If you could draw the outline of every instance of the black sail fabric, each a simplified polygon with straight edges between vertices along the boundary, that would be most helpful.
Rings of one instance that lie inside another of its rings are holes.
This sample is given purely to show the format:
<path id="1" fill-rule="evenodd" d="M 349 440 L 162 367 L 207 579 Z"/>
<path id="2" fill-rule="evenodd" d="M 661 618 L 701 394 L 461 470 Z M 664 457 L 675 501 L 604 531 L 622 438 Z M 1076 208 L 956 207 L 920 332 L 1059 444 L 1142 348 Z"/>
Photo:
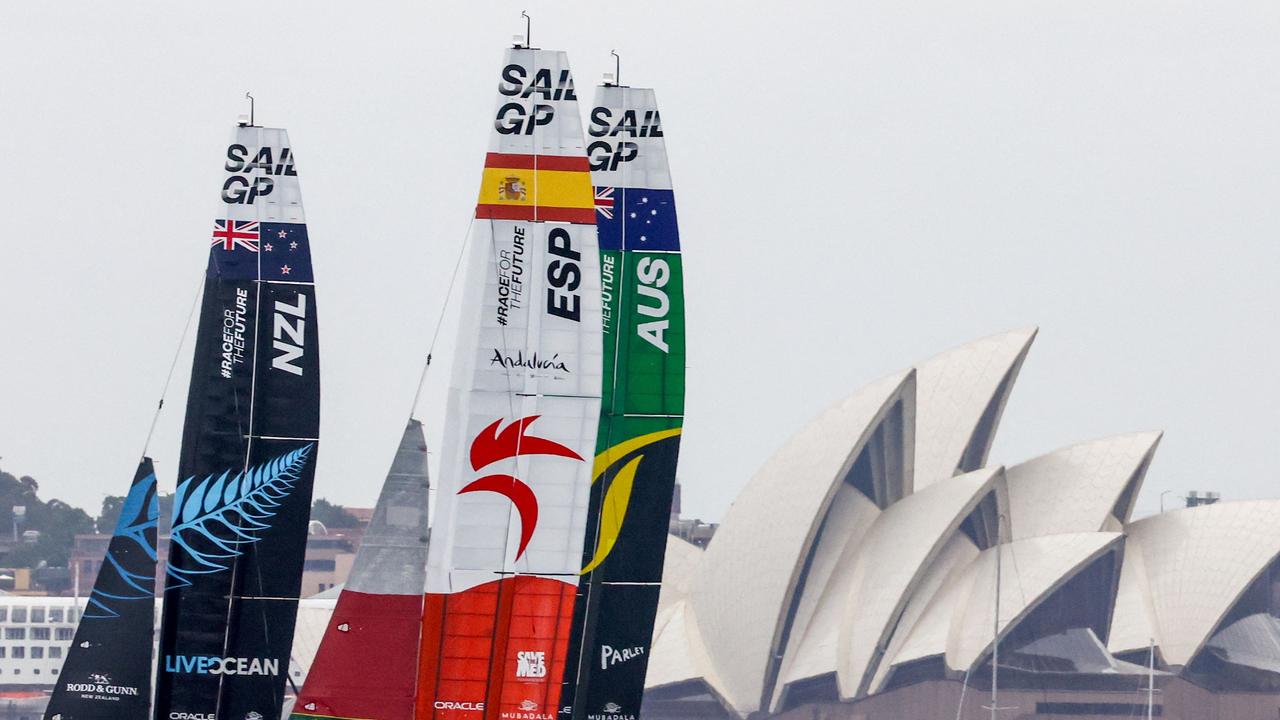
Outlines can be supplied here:
<path id="1" fill-rule="evenodd" d="M 47 720 L 145 720 L 150 714 L 152 643 L 154 619 L 158 501 L 152 460 L 144 456 L 138 466 L 94 586 L 61 669 L 44 716 Z"/>
<path id="2" fill-rule="evenodd" d="M 318 444 L 319 418 L 319 375 L 316 307 L 308 238 L 292 151 L 285 130 L 240 126 L 227 147 L 219 213 L 212 226 L 208 268 L 200 313 L 175 498 L 160 640 L 155 718 L 273 720 L 280 717 L 294 630 Z"/>

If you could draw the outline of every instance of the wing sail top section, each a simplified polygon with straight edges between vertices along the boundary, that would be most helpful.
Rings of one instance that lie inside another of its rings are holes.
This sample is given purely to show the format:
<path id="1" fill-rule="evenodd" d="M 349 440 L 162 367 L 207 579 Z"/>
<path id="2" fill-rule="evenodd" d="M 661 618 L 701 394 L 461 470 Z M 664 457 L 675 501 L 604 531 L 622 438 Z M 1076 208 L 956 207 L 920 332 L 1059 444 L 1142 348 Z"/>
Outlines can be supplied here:
<path id="1" fill-rule="evenodd" d="M 292 149 L 283 129 L 237 127 L 222 160 L 224 172 L 218 208 L 208 239 L 210 253 L 198 325 L 180 460 L 162 617 L 155 717 L 243 718 L 256 714 L 269 718 L 280 715 L 299 595 L 319 432 L 319 376 L 317 315 L 309 243 Z"/>
<path id="2" fill-rule="evenodd" d="M 536 720 L 556 714 L 583 544 L 599 409 L 602 364 L 600 274 L 591 186 L 572 77 L 565 53 L 518 48 L 509 50 L 497 79 L 498 96 L 470 245 L 441 462 L 441 478 L 429 557 L 422 644 L 418 717 L 475 719 L 509 717 Z"/>

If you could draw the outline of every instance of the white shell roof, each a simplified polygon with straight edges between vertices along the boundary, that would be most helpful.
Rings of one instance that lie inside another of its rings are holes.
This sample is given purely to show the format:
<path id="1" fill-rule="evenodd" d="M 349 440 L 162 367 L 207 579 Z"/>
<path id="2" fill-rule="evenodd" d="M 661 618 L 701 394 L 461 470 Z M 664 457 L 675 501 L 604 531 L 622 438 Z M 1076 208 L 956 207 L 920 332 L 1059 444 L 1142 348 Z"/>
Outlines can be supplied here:
<path id="1" fill-rule="evenodd" d="M 827 411 L 792 438 L 769 459 L 730 508 L 699 565 L 690 596 L 690 604 L 716 674 L 724 681 L 723 696 L 742 716 L 759 709 L 769 663 L 780 637 L 797 579 L 820 524 L 836 492 L 868 437 L 895 402 L 902 401 L 907 417 L 902 442 L 909 441 L 914 423 L 909 413 L 914 406 L 914 371 L 904 372 L 871 384 Z"/>
<path id="2" fill-rule="evenodd" d="M 930 567 L 915 593 L 911 597 L 887 649 L 873 676 L 870 692 L 878 692 L 888 678 L 889 671 L 896 664 L 944 653 L 954 608 L 963 603 L 968 589 L 960 580 L 969 570 L 970 566 L 980 553 L 978 547 L 964 533 L 954 533 Z"/>
<path id="3" fill-rule="evenodd" d="M 774 693 L 775 699 L 779 698 L 786 683 L 835 671 L 837 634 L 843 605 L 840 599 L 847 596 L 863 538 L 874 527 L 881 512 L 877 506 L 856 490 L 846 485 L 840 489 L 828 515 L 822 538 L 815 552 L 806 583 L 805 592 L 797 606 L 796 615 Z"/>
<path id="4" fill-rule="evenodd" d="M 1144 648 L 1154 634 L 1164 661 L 1173 666 L 1185 666 L 1198 652 L 1247 587 L 1280 552 L 1280 500 L 1229 502 L 1172 511 L 1135 521 L 1127 527 L 1129 536 L 1120 586 L 1121 595 L 1112 622 L 1113 630 L 1108 646 L 1114 654 Z M 1130 595 L 1143 590 L 1143 583 L 1125 575 L 1144 572 L 1154 633 L 1141 634 L 1140 610 L 1144 605 Z M 1128 562 L 1135 553 L 1141 553 L 1141 563 Z"/>
<path id="5" fill-rule="evenodd" d="M 701 558 L 703 550 L 675 535 L 668 535 L 663 567 L 662 584 L 659 595 L 658 610 L 660 612 L 670 605 L 687 598 L 695 567 Z"/>
<path id="6" fill-rule="evenodd" d="M 686 601 L 679 601 L 660 612 L 656 620 L 652 651 L 657 662 L 650 662 L 645 681 L 645 688 L 657 688 L 692 681 L 704 681 L 713 688 L 720 686 L 712 668 L 691 610 Z"/>
<path id="7" fill-rule="evenodd" d="M 1132 496 L 1139 489 L 1148 464 L 1162 435 L 1158 432 L 1139 432 L 1082 443 L 1058 450 L 1011 467 L 1007 471 L 1012 539 L 1063 533 L 1100 531 L 1107 527 L 1107 520 L 1120 497 L 1129 489 Z M 1125 508 L 1121 514 L 1127 515 L 1130 508 Z M 1120 517 L 1122 523 L 1129 517 Z"/>
<path id="8" fill-rule="evenodd" d="M 921 580 L 929 563 L 941 552 L 947 539 L 1001 477 L 1003 468 L 976 471 L 933 485 L 893 505 L 884 512 L 860 545 L 849 592 L 837 600 L 842 607 L 839 627 L 817 629 L 822 632 L 838 637 L 837 676 L 843 697 L 854 697 L 875 669 L 876 649 L 886 647 L 909 598 Z"/>
<path id="9" fill-rule="evenodd" d="M 1097 532 L 1064 534 L 1029 538 L 1001 544 L 1003 572 L 1000 593 L 1000 637 L 1059 587 L 1100 556 L 1123 537 L 1120 533 Z M 961 672 L 971 669 L 991 651 L 995 601 L 996 547 L 982 553 L 971 566 L 971 574 L 960 581 L 969 585 L 969 592 L 964 606 L 953 618 L 946 648 L 946 662 L 949 668 Z"/>
<path id="10" fill-rule="evenodd" d="M 1005 402 L 1037 331 L 1034 327 L 995 335 L 968 343 L 943 353 L 917 366 L 916 439 L 914 485 L 918 489 L 961 472 L 978 469 L 984 465 Z M 978 458 L 967 467 L 960 467 L 967 453 Z M 984 417 L 990 420 L 989 426 L 983 424 Z"/>

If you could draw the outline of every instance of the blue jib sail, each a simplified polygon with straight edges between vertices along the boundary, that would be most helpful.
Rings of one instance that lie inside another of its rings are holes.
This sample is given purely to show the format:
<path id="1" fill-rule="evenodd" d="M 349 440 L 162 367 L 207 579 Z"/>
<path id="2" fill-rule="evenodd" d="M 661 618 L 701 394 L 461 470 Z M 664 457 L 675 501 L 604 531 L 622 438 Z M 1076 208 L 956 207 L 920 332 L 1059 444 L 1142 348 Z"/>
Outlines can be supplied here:
<path id="1" fill-rule="evenodd" d="M 149 717 L 151 689 L 152 647 L 154 618 L 158 505 L 156 491 L 156 480 L 151 458 L 143 457 L 120 510 L 119 519 L 45 713 L 46 720 L 144 720 Z"/>

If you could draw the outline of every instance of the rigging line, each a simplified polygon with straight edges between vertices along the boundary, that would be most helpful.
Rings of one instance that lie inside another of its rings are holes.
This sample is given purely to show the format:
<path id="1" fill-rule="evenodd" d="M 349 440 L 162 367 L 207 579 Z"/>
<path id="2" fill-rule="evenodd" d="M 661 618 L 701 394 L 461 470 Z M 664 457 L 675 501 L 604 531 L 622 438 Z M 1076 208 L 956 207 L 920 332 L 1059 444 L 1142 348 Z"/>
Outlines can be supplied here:
<path id="1" fill-rule="evenodd" d="M 204 287 L 204 277 L 202 272 L 201 280 L 197 285 L 183 329 L 167 374 L 163 384 L 161 393 L 146 438 L 142 452 L 142 456 L 146 456 L 157 425 L 160 414 L 183 348 Z"/>
<path id="2" fill-rule="evenodd" d="M 972 667 L 970 666 L 966 671 L 962 683 L 961 692 L 956 714 L 956 720 L 961 720 L 964 707 L 964 700 L 967 688 L 967 683 Z"/>
<path id="3" fill-rule="evenodd" d="M 424 388 L 437 342 L 448 307 L 452 298 L 453 292 L 460 269 L 470 243 L 470 234 L 475 220 L 474 215 L 469 221 L 463 237 L 442 305 L 432 334 L 424 364 L 422 369 L 413 400 L 410 413 L 411 418 L 415 416 L 422 392 Z"/>

